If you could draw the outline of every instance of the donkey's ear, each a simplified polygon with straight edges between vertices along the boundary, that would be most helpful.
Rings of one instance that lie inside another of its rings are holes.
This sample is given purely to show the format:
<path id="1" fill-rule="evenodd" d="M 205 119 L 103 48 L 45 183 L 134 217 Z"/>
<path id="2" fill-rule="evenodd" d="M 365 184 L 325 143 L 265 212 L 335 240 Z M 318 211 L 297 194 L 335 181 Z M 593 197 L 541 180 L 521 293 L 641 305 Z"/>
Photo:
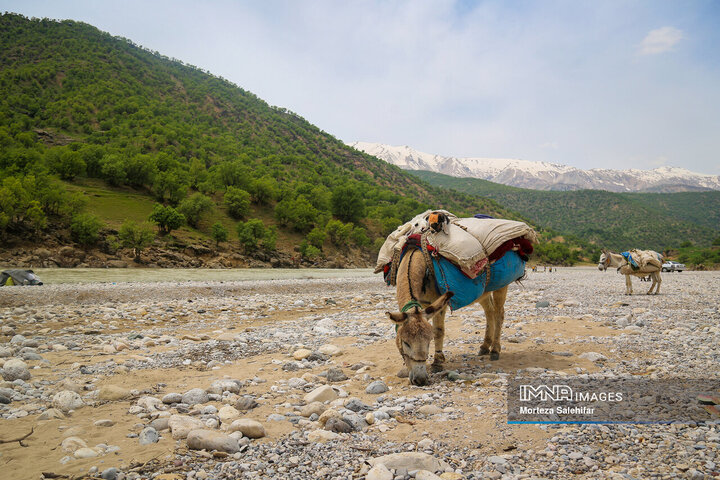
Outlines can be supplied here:
<path id="1" fill-rule="evenodd" d="M 442 309 L 447 306 L 454 293 L 450 291 L 444 294 L 424 310 L 424 313 L 429 316 Z"/>
<path id="2" fill-rule="evenodd" d="M 397 324 L 400 324 L 406 321 L 408 317 L 407 313 L 401 312 L 395 313 L 385 312 L 389 319 L 393 322 Z"/>

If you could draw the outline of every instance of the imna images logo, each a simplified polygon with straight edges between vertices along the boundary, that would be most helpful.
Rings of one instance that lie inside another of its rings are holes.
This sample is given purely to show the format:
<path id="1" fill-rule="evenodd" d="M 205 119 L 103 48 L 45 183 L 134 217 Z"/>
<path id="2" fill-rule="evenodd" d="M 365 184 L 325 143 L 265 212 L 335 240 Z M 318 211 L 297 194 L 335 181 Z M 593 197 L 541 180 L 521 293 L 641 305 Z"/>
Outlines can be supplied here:
<path id="1" fill-rule="evenodd" d="M 525 384 L 520 386 L 520 395 L 519 400 L 527 402 L 532 401 L 539 401 L 543 402 L 552 401 L 573 401 L 573 390 L 567 385 L 558 385 L 548 386 L 543 384 L 535 386 Z"/>

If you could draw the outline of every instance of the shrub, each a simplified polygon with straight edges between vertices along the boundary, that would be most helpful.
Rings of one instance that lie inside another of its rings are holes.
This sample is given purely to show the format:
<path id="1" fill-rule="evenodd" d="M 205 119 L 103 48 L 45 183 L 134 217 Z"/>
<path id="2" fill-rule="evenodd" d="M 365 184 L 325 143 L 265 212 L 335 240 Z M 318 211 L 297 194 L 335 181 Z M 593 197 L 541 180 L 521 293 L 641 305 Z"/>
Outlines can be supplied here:
<path id="1" fill-rule="evenodd" d="M 307 234 L 306 239 L 310 245 L 314 246 L 321 250 L 327 236 L 325 231 L 317 227 L 315 227 Z"/>
<path id="2" fill-rule="evenodd" d="M 155 237 L 152 226 L 146 222 L 139 224 L 131 220 L 126 220 L 120 228 L 118 236 L 122 246 L 132 249 L 136 261 L 139 261 L 140 253 L 146 248 L 151 245 Z"/>
<path id="3" fill-rule="evenodd" d="M 258 249 L 258 244 L 261 243 L 265 249 L 274 249 L 276 236 L 274 229 L 266 229 L 262 221 L 258 219 L 252 219 L 245 222 L 238 222 L 237 227 L 238 239 L 240 244 L 247 253 L 252 252 Z M 272 248 L 269 248 L 269 244 L 272 244 Z"/>
<path id="4" fill-rule="evenodd" d="M 185 223 L 185 216 L 177 211 L 176 209 L 170 206 L 164 206 L 159 204 L 155 204 L 152 212 L 149 217 L 149 220 L 157 224 L 161 233 L 168 234 L 173 230 L 177 229 Z"/>
<path id="5" fill-rule="evenodd" d="M 214 204 L 211 199 L 200 193 L 196 193 L 181 202 L 178 208 L 179 212 L 183 214 L 187 222 L 196 229 L 204 214 L 212 210 Z"/>
<path id="6" fill-rule="evenodd" d="M 336 219 L 332 219 L 327 224 L 325 230 L 329 237 L 331 242 L 335 245 L 338 246 L 346 245 L 353 230 L 353 226 L 350 222 L 346 224 Z"/>
<path id="7" fill-rule="evenodd" d="M 72 238 L 79 243 L 86 246 L 93 245 L 98 241 L 100 229 L 102 228 L 102 224 L 98 217 L 91 214 L 85 213 L 76 215 L 72 218 L 70 227 Z"/>
<path id="8" fill-rule="evenodd" d="M 352 232 L 351 237 L 353 242 L 358 246 L 363 247 L 368 247 L 371 243 L 364 229 L 359 227 L 355 227 Z"/>
<path id="9" fill-rule="evenodd" d="M 321 250 L 310 244 L 304 239 L 299 248 L 301 255 L 305 258 L 311 260 L 320 256 L 321 254 Z"/>

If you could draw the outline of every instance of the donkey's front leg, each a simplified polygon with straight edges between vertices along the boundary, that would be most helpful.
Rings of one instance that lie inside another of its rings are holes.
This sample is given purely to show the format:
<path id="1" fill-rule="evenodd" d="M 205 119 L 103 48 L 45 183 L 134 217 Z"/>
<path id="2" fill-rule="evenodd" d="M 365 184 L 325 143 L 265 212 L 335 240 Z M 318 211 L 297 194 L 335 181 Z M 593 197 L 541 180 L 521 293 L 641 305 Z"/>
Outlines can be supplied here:
<path id="1" fill-rule="evenodd" d="M 626 295 L 632 295 L 632 287 L 631 276 L 629 275 L 625 275 L 626 281 Z"/>
<path id="2" fill-rule="evenodd" d="M 445 322 L 446 307 L 436 314 L 433 318 L 434 344 L 435 348 L 434 359 L 430 369 L 434 372 L 439 372 L 443 370 L 443 365 L 445 361 L 445 357 L 443 353 Z"/>

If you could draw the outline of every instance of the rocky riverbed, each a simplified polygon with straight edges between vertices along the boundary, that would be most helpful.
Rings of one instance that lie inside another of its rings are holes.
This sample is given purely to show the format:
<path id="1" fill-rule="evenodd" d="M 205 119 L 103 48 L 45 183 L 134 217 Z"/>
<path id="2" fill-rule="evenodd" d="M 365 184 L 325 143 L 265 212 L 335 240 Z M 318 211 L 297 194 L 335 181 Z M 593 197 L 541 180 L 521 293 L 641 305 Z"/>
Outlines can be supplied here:
<path id="1" fill-rule="evenodd" d="M 447 316 L 446 371 L 433 374 L 431 386 L 415 387 L 395 375 L 402 363 L 394 345 L 394 330 L 382 312 L 397 309 L 393 291 L 378 278 L 236 282 L 139 283 L 1 288 L 0 295 L 0 456 L 1 478 L 208 479 L 220 478 L 455 479 L 595 478 L 626 479 L 665 478 L 711 479 L 720 475 L 720 420 L 708 413 L 701 421 L 666 425 L 508 425 L 506 393 L 508 378 L 519 373 L 557 377 L 717 378 L 720 374 L 720 272 L 665 273 L 660 296 L 643 296 L 646 285 L 634 280 L 635 296 L 624 296 L 624 280 L 620 275 L 579 268 L 529 274 L 522 284 L 510 286 L 500 361 L 476 356 L 484 334 L 484 317 L 479 306 L 466 307 Z"/>

